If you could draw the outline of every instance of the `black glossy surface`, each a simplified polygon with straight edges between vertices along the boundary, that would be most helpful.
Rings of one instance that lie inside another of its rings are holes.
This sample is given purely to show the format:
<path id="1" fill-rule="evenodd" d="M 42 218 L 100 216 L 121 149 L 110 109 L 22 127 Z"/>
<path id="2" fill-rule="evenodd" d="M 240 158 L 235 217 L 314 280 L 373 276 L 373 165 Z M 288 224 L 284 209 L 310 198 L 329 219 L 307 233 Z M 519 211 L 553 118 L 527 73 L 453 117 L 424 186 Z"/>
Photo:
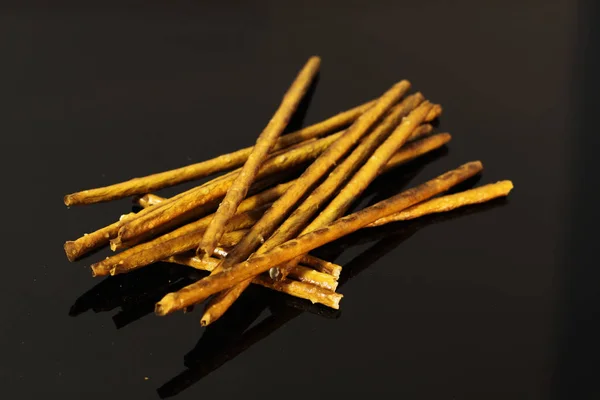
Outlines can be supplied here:
<path id="1" fill-rule="evenodd" d="M 263 2 L 252 6 L 245 2 L 154 2 L 150 5 L 99 2 L 66 6 L 1 5 L 0 126 L 3 143 L 3 250 L 1 398 L 32 399 L 51 394 L 65 399 L 150 399 L 178 393 L 177 399 L 234 397 L 307 399 L 370 393 L 381 398 L 434 399 L 598 399 L 599 272 L 594 257 L 597 187 L 595 96 L 598 90 L 598 13 L 573 1 L 469 1 L 367 2 Z M 107 250 L 71 265 L 62 251 L 63 242 L 104 225 L 131 208 L 130 200 L 68 209 L 61 202 L 64 194 L 186 164 L 251 144 L 269 118 L 298 69 L 312 53 L 323 57 L 321 76 L 303 121 L 308 124 L 377 96 L 397 80 L 410 78 L 415 88 L 445 107 L 439 129 L 454 134 L 448 149 L 379 180 L 365 202 L 424 181 L 469 160 L 481 159 L 486 169 L 478 184 L 512 178 L 516 187 L 509 200 L 352 236 L 320 250 L 347 268 L 340 313 L 314 308 L 299 311 L 298 304 L 260 290 L 250 290 L 225 319 L 206 330 L 199 327 L 200 310 L 161 318 L 148 314 L 170 278 L 174 288 L 196 278 L 183 268 L 157 265 L 117 279 L 93 280 L 86 265 L 108 254 Z"/>

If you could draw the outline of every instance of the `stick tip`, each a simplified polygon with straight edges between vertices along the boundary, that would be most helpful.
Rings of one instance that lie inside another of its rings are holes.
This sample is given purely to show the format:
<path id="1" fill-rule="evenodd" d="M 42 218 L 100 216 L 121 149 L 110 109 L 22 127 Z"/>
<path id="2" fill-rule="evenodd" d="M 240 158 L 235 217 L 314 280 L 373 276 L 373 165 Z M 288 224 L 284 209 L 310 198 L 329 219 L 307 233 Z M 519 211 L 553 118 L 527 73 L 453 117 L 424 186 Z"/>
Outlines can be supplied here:
<path id="1" fill-rule="evenodd" d="M 160 301 L 156 303 L 154 313 L 159 316 L 164 316 L 173 312 L 178 309 L 177 306 L 179 302 L 178 297 L 176 293 L 169 293 L 163 297 Z"/>
<path id="2" fill-rule="evenodd" d="M 75 199 L 75 194 L 68 194 L 64 196 L 63 200 L 65 205 L 68 207 L 73 205 L 76 204 Z"/>
<path id="3" fill-rule="evenodd" d="M 79 254 L 79 246 L 73 241 L 66 241 L 64 245 L 64 249 L 67 257 L 70 262 L 74 261 L 78 258 Z"/>
<path id="4" fill-rule="evenodd" d="M 202 317 L 201 316 L 200 325 L 203 327 L 208 326 L 212 321 L 212 317 L 211 319 L 210 313 L 206 313 L 206 311 Z"/>
<path id="5" fill-rule="evenodd" d="M 90 266 L 90 268 L 92 272 L 92 277 L 106 276 L 110 272 L 99 263 L 95 263 Z"/>

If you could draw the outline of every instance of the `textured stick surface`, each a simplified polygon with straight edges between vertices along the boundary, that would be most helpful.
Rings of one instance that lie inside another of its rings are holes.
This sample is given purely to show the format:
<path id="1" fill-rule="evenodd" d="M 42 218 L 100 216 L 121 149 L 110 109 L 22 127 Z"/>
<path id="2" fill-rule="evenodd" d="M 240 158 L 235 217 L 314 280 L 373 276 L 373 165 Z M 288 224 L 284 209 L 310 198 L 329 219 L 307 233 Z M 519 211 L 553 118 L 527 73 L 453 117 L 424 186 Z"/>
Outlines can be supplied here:
<path id="1" fill-rule="evenodd" d="M 438 197 L 413 206 L 399 212 L 379 219 L 367 227 L 374 227 L 383 225 L 389 223 L 414 219 L 426 215 L 454 210 L 454 209 L 469 205 L 477 204 L 489 201 L 499 197 L 507 196 L 514 186 L 511 181 L 506 180 L 475 188 L 454 194 Z"/>
<path id="2" fill-rule="evenodd" d="M 245 259 L 263 243 L 265 238 L 269 237 L 294 206 L 307 191 L 311 190 L 318 180 L 350 150 L 356 142 L 362 138 L 367 132 L 410 88 L 410 82 L 402 81 L 395 85 L 384 94 L 371 109 L 366 112 L 348 129 L 344 135 L 316 160 L 308 168 L 297 181 L 298 184 L 289 189 L 271 208 L 222 262 L 221 268 L 227 268 Z M 247 281 L 239 286 L 218 295 L 210 301 L 201 320 L 201 324 L 206 324 L 219 318 L 251 282 Z M 204 248 L 200 246 L 198 252 L 204 252 Z M 258 253 L 264 251 L 259 249 Z"/>
<path id="3" fill-rule="evenodd" d="M 189 224 L 165 235 L 156 238 L 149 242 L 140 244 L 134 247 L 92 265 L 92 271 L 94 276 L 101 276 L 108 275 L 113 268 L 126 259 L 136 268 L 147 265 L 148 259 L 144 254 L 157 245 L 180 236 L 202 229 L 206 222 L 200 220 L 195 223 Z M 385 172 L 401 165 L 421 155 L 438 148 L 450 141 L 451 137 L 448 133 L 442 133 L 407 144 L 399 151 L 395 154 L 382 171 Z M 246 211 L 269 201 L 273 201 L 281 195 L 287 189 L 286 185 L 293 185 L 296 181 L 292 181 L 267 190 L 243 201 L 237 209 L 241 211 Z"/>
<path id="4" fill-rule="evenodd" d="M 240 172 L 232 183 L 209 225 L 200 244 L 205 253 L 210 256 L 225 231 L 227 221 L 235 214 L 238 206 L 245 197 L 257 174 L 260 167 L 263 163 L 279 137 L 286 127 L 319 70 L 320 58 L 312 56 L 300 72 L 291 86 L 284 96 L 279 107 L 263 131 L 259 136 L 252 151 Z"/>
<path id="5" fill-rule="evenodd" d="M 394 131 L 383 144 L 381 144 L 369 159 L 351 179 L 322 212 L 299 234 L 302 235 L 320 228 L 343 216 L 352 203 L 356 200 L 379 173 L 379 172 L 392 157 L 397 149 L 401 148 L 411 135 L 426 118 L 433 108 L 431 103 L 425 101 L 417 108 L 410 113 Z M 285 276 L 287 270 L 298 264 L 301 259 L 297 258 L 280 267 L 275 267 L 270 272 L 271 277 Z"/>
<path id="6" fill-rule="evenodd" d="M 74 261 L 89 252 L 104 246 L 108 244 L 110 240 L 116 237 L 119 229 L 122 225 L 122 221 L 126 219 L 131 218 L 136 214 L 134 213 L 130 213 L 125 215 L 121 216 L 120 220 L 112 224 L 95 231 L 89 234 L 85 234 L 74 241 L 67 241 L 64 245 L 65 252 L 69 261 Z"/>
<path id="7" fill-rule="evenodd" d="M 297 236 L 310 220 L 347 180 L 352 175 L 389 135 L 403 118 L 424 100 L 422 93 L 417 93 L 406 98 L 399 104 L 393 107 L 385 117 L 359 144 L 344 161 L 335 168 L 329 175 L 326 180 L 315 189 L 276 230 L 265 243 L 261 245 L 255 253 L 255 256 L 261 254 Z M 215 321 L 225 312 L 250 284 L 252 280 L 248 280 L 216 296 L 209 302 L 201 322 L 204 326 L 209 321 Z M 428 108 L 423 117 L 424 119 L 428 111 Z"/>
<path id="8" fill-rule="evenodd" d="M 465 164 L 456 169 L 445 173 L 425 183 L 345 217 L 341 218 L 326 226 L 278 246 L 267 253 L 254 257 L 250 260 L 240 263 L 229 269 L 215 273 L 176 292 L 168 294 L 156 304 L 155 311 L 157 315 L 165 315 L 204 300 L 209 296 L 229 288 L 254 276 L 266 271 L 271 267 L 283 263 L 323 245 L 355 231 L 383 217 L 397 212 L 432 197 L 469 178 L 480 172 L 483 168 L 480 162 L 476 161 Z"/>
<path id="9" fill-rule="evenodd" d="M 222 155 L 206 161 L 167 171 L 133 179 L 123 182 L 100 188 L 86 190 L 65 196 L 64 201 L 67 206 L 89 204 L 114 200 L 135 195 L 142 195 L 146 193 L 204 177 L 227 170 L 239 167 L 245 163 L 254 147 L 249 147 L 234 152 Z M 307 140 L 321 137 L 336 131 L 350 124 L 371 107 L 376 101 L 371 101 L 340 113 L 328 119 L 292 133 L 281 136 L 274 149 L 282 149 Z"/>
<path id="10" fill-rule="evenodd" d="M 288 280 L 284 282 L 274 282 L 266 277 L 258 277 L 253 280 L 253 283 L 274 290 L 311 301 L 313 303 L 319 303 L 335 309 L 339 309 L 339 303 L 343 296 L 330 290 L 307 283 Z M 217 265 L 219 260 L 211 257 L 199 258 L 201 257 L 184 254 L 169 257 L 163 261 L 192 267 L 201 270 L 212 271 Z"/>
<path id="11" fill-rule="evenodd" d="M 230 253 L 223 263 L 221 267 L 226 268 L 244 260 L 268 238 L 289 212 L 292 208 L 307 191 L 311 190 L 318 180 L 350 150 L 367 132 L 410 88 L 410 82 L 401 80 L 385 93 L 381 97 L 372 108 L 359 117 L 347 131 L 307 168 L 305 172 L 297 179 L 295 184 L 280 197 L 244 238 Z"/>
<path id="12" fill-rule="evenodd" d="M 171 198 L 162 203 L 138 213 L 139 217 L 131 220 L 119 230 L 119 235 L 124 242 L 151 231 L 159 229 L 163 226 L 170 223 L 177 218 L 181 219 L 186 216 L 194 214 L 194 210 L 217 199 L 221 199 L 239 172 L 234 170 L 227 178 L 215 180 L 189 190 Z M 262 179 L 294 168 L 316 158 L 344 133 L 340 132 L 306 144 L 279 155 L 269 158 L 260 169 L 257 178 Z"/>

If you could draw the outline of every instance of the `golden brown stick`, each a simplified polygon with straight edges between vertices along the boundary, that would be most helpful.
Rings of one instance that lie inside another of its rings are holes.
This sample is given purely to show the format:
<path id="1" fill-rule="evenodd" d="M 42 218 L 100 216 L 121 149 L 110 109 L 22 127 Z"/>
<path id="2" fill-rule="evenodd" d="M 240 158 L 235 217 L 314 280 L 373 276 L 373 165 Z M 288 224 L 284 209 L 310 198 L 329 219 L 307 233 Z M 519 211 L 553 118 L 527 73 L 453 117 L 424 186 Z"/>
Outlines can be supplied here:
<path id="1" fill-rule="evenodd" d="M 383 217 L 395 213 L 447 190 L 456 184 L 480 172 L 482 168 L 481 162 L 470 162 L 459 167 L 423 184 L 405 191 L 395 196 L 340 219 L 326 226 L 287 242 L 262 255 L 254 257 L 250 260 L 238 264 L 227 270 L 215 273 L 176 292 L 167 294 L 156 304 L 155 311 L 156 315 L 165 315 L 201 301 L 211 295 L 226 289 L 266 271 L 272 266 L 279 265 L 296 257 L 357 230 Z"/>
<path id="2" fill-rule="evenodd" d="M 507 196 L 513 187 L 512 181 L 506 180 L 495 183 L 486 185 L 454 194 L 438 197 L 410 207 L 397 213 L 378 219 L 367 227 L 374 227 L 397 221 L 404 221 L 435 213 L 450 211 L 464 206 L 486 202 L 499 197 Z"/>
<path id="3" fill-rule="evenodd" d="M 299 234 L 302 235 L 310 232 L 327 225 L 342 216 L 350 206 L 362 193 L 378 174 L 381 169 L 393 156 L 394 152 L 404 144 L 411 135 L 414 130 L 423 122 L 432 109 L 432 104 L 426 101 L 416 109 L 410 113 L 394 131 L 390 136 L 375 152 L 371 158 L 367 161 L 323 211 Z M 270 277 L 275 279 L 281 275 L 285 277 L 286 271 L 299 263 L 300 258 L 296 258 L 288 263 L 284 266 L 273 267 L 269 273 Z"/>
<path id="4" fill-rule="evenodd" d="M 394 154 L 406 141 L 414 129 L 421 124 L 431 109 L 431 104 L 426 101 L 408 115 L 383 144 L 375 151 L 373 155 L 360 169 L 340 192 L 303 232 L 304 234 L 319 228 L 325 226 L 343 215 L 350 206 L 360 195 L 378 174 L 381 169 L 390 159 Z"/>
<path id="5" fill-rule="evenodd" d="M 431 110 L 425 120 L 429 122 L 434 120 L 438 118 L 442 114 L 443 110 L 442 106 L 439 104 L 434 104 Z"/>
<path id="6" fill-rule="evenodd" d="M 96 263 L 91 266 L 94 276 L 103 276 L 109 273 L 116 274 L 124 273 L 147 264 L 146 260 L 155 260 L 153 262 L 170 255 L 189 250 L 188 246 L 196 247 L 190 243 L 191 238 L 197 240 L 203 233 L 207 223 L 204 219 L 195 223 L 196 229 L 186 226 L 149 242 L 144 243 Z M 249 227 L 255 223 L 270 205 L 269 203 L 260 207 L 237 214 L 233 217 L 227 225 L 236 228 Z M 222 238 L 224 246 L 230 246 L 234 243 L 237 243 L 240 239 L 247 231 L 247 229 L 242 229 L 231 232 L 227 232 Z M 141 260 L 135 255 L 141 255 Z"/>
<path id="7" fill-rule="evenodd" d="M 307 254 L 302 257 L 301 263 L 310 267 L 318 271 L 326 274 L 331 275 L 337 280 L 341 273 L 342 268 L 340 265 L 336 264 L 330 262 Z"/>
<path id="8" fill-rule="evenodd" d="M 317 218 L 320 227 L 325 225 L 343 215 L 345 211 L 377 175 L 379 171 L 404 143 L 415 129 L 423 122 L 432 108 L 431 102 L 425 102 L 412 111 L 423 99 L 422 94 L 418 93 L 411 99 L 410 97 L 385 118 L 379 129 L 375 129 L 329 176 L 294 212 L 252 256 L 260 255 L 296 236 L 310 219 L 344 182 L 346 178 L 354 173 L 367 157 L 371 156 L 368 161 L 333 200 L 334 209 L 330 204 Z M 205 325 L 218 319 L 231 305 L 251 283 L 250 279 L 217 295 L 209 302 L 201 319 L 201 324 Z M 386 140 L 387 135 L 407 112 L 410 113 L 391 134 Z M 283 275 L 300 261 L 298 257 L 290 265 L 285 267 Z M 273 267 L 271 277 L 276 277 L 281 269 Z M 302 231 L 306 233 L 315 229 L 315 223 L 311 223 L 312 229 Z"/>
<path id="9" fill-rule="evenodd" d="M 130 269 L 138 268 L 149 264 L 151 260 L 160 260 L 160 254 L 153 258 L 151 253 L 155 251 L 154 247 L 164 242 L 197 230 L 200 230 L 205 222 L 197 221 L 197 225 L 189 224 L 165 235 L 159 237 L 149 242 L 140 244 L 135 247 L 122 252 L 92 265 L 92 271 L 94 276 L 101 276 L 108 275 L 112 269 L 126 259 Z M 395 168 L 419 156 L 442 146 L 450 140 L 451 136 L 447 133 L 439 134 L 407 144 L 390 160 L 382 172 Z M 244 211 L 259 206 L 262 202 L 273 201 L 287 189 L 286 185 L 293 185 L 296 181 L 292 181 L 256 195 L 252 198 L 245 199 L 237 210 Z M 120 264 L 123 272 L 127 272 L 127 265 Z M 163 258 L 176 253 L 167 253 Z M 159 251 L 167 251 L 162 246 Z M 176 247 L 173 251 L 180 248 Z"/>
<path id="10" fill-rule="evenodd" d="M 145 243 L 140 244 L 136 246 L 92 265 L 93 276 L 102 276 L 106 275 L 118 264 L 123 260 L 130 257 L 139 252 L 147 252 L 152 251 L 153 247 L 161 243 L 194 231 L 203 231 L 212 216 L 209 215 L 195 222 L 183 226 L 171 232 Z M 272 202 L 282 195 L 293 182 L 283 183 L 246 199 L 242 202 L 238 208 L 240 214 L 249 212 L 264 205 Z M 242 219 L 247 218 L 247 214 L 238 217 Z M 122 246 L 125 244 L 121 243 L 118 245 Z"/>
<path id="11" fill-rule="evenodd" d="M 409 90 L 410 84 L 406 81 L 402 81 L 394 86 L 384 94 L 372 108 L 366 112 L 347 130 L 345 135 L 340 138 L 312 164 L 308 168 L 297 180 L 297 184 L 287 191 L 242 239 L 222 262 L 220 267 L 213 272 L 228 268 L 245 259 L 273 233 L 277 226 L 306 192 L 311 189 L 320 178 L 340 159 L 349 151 L 356 141 L 363 137 L 372 126 Z M 208 303 L 201 321 L 201 325 L 206 325 L 220 317 L 250 283 L 249 279 L 237 288 L 233 288 L 218 295 Z M 199 253 L 213 250 L 200 245 L 198 249 Z M 271 247 L 262 245 L 258 250 L 257 254 Z"/>
<path id="12" fill-rule="evenodd" d="M 138 215 L 147 210 L 141 217 L 133 219 L 119 229 L 119 235 L 123 241 L 128 241 L 138 236 L 145 235 L 153 231 L 160 231 L 162 227 L 176 220 L 183 223 L 187 216 L 194 215 L 195 210 L 217 199 L 221 199 L 225 194 L 231 183 L 240 171 L 234 171 L 228 178 L 212 181 L 198 187 L 191 189 L 150 208 L 142 210 Z M 303 164 L 317 157 L 344 133 L 340 132 L 304 145 L 268 159 L 261 168 L 257 176 L 260 179 L 277 174 Z"/>
<path id="13" fill-rule="evenodd" d="M 248 147 L 229 154 L 225 154 L 209 160 L 179 168 L 138 178 L 100 188 L 86 190 L 65 196 L 64 202 L 68 206 L 83 204 L 89 204 L 113 200 L 138 194 L 142 194 L 204 177 L 243 165 L 254 148 Z M 275 149 L 282 149 L 309 139 L 321 137 L 338 130 L 351 123 L 372 106 L 376 101 L 371 101 L 340 113 L 319 123 L 307 127 L 292 133 L 281 136 L 278 141 Z"/>
<path id="14" fill-rule="evenodd" d="M 224 248 L 230 248 L 236 245 L 249 231 L 249 229 L 241 229 L 237 230 L 228 232 L 222 236 L 219 242 L 219 247 Z"/>
<path id="15" fill-rule="evenodd" d="M 281 196 L 257 223 L 238 245 L 234 247 L 222 264 L 221 268 L 226 268 L 245 259 L 268 238 L 302 196 L 315 185 L 317 181 L 350 150 L 357 141 L 364 136 L 367 132 L 410 88 L 410 82 L 402 81 L 393 86 L 377 101 L 375 105 L 358 118 L 346 132 L 320 156 L 314 161 L 296 181 L 294 185 Z"/>
<path id="16" fill-rule="evenodd" d="M 266 277 L 260 276 L 253 280 L 253 283 L 274 290 L 311 301 L 313 303 L 319 303 L 334 309 L 339 309 L 339 303 L 343 295 L 327 289 L 312 285 L 308 283 L 286 280 L 282 282 L 273 282 Z M 220 261 L 213 258 L 202 259 L 197 256 L 182 255 L 171 256 L 163 261 L 184 265 L 203 270 L 212 271 Z"/>
<path id="17" fill-rule="evenodd" d="M 257 255 L 263 253 L 280 244 L 297 236 L 310 220 L 337 191 L 379 146 L 388 136 L 405 116 L 419 105 L 424 99 L 420 92 L 410 96 L 393 108 L 381 123 L 370 133 L 363 140 L 342 163 L 337 166 L 329 175 L 294 211 L 256 252 Z"/>
<path id="18" fill-rule="evenodd" d="M 121 218 L 116 222 L 89 234 L 85 234 L 81 237 L 74 241 L 67 241 L 64 245 L 64 249 L 69 261 L 74 261 L 89 252 L 104 246 L 109 243 L 110 239 L 116 237 L 123 220 L 127 218 L 131 218 L 136 213 L 129 213 L 129 214 L 121 216 Z"/>
<path id="19" fill-rule="evenodd" d="M 336 290 L 338 284 L 337 280 L 334 276 L 317 271 L 303 265 L 298 265 L 297 267 L 290 271 L 288 277 L 311 285 L 332 291 Z M 202 258 L 190 252 L 171 256 L 163 260 L 164 261 L 186 265 L 200 270 L 211 271 L 218 265 L 219 259 L 212 257 L 206 257 Z"/>
<path id="20" fill-rule="evenodd" d="M 408 141 L 413 141 L 418 139 L 432 132 L 434 127 L 430 124 L 423 124 L 414 130 L 408 139 Z"/>
<path id="21" fill-rule="evenodd" d="M 318 71 L 320 64 L 320 57 L 311 57 L 300 72 L 291 86 L 284 96 L 279 107 L 263 131 L 259 136 L 252 151 L 240 172 L 229 188 L 223 200 L 220 204 L 214 216 L 206 230 L 200 245 L 208 256 L 212 255 L 214 249 L 225 231 L 226 222 L 235 214 L 238 206 L 245 197 L 257 174 L 260 166 L 266 159 L 270 151 L 275 145 L 277 140 L 288 124 Z"/>

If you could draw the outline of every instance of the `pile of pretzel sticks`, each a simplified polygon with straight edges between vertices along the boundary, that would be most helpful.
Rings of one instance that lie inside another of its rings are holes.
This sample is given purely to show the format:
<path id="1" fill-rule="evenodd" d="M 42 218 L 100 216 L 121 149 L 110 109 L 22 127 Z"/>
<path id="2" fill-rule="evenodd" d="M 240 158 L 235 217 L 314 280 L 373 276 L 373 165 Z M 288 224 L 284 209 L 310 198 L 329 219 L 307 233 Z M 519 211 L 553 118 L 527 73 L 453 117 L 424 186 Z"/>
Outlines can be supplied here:
<path id="1" fill-rule="evenodd" d="M 451 195 L 441 195 L 454 186 L 479 173 L 483 167 L 480 161 L 469 162 L 417 186 L 356 212 L 346 215 L 349 208 L 377 176 L 445 145 L 452 137 L 447 133 L 431 134 L 433 129 L 430 123 L 442 114 L 442 106 L 429 102 L 420 92 L 410 93 L 410 83 L 405 80 L 396 83 L 378 98 L 292 133 L 281 135 L 319 71 L 320 59 L 312 56 L 296 77 L 277 110 L 253 146 L 198 163 L 100 188 L 86 190 L 65 196 L 64 201 L 67 206 L 97 203 L 132 196 L 142 208 L 140 212 L 123 215 L 117 222 L 64 244 L 67 257 L 72 261 L 105 245 L 119 253 L 91 265 L 93 277 L 126 273 L 159 261 L 181 264 L 211 272 L 208 276 L 176 292 L 167 294 L 156 304 L 155 313 L 162 316 L 208 300 L 200 323 L 206 326 L 221 317 L 251 283 L 338 309 L 342 295 L 335 292 L 342 267 L 307 254 L 312 250 L 358 230 L 446 211 L 508 195 L 513 186 L 510 181 L 502 181 Z M 162 198 L 150 192 L 220 173 L 216 178 L 170 198 Z M 290 179 L 290 170 L 303 172 L 295 179 Z"/>

